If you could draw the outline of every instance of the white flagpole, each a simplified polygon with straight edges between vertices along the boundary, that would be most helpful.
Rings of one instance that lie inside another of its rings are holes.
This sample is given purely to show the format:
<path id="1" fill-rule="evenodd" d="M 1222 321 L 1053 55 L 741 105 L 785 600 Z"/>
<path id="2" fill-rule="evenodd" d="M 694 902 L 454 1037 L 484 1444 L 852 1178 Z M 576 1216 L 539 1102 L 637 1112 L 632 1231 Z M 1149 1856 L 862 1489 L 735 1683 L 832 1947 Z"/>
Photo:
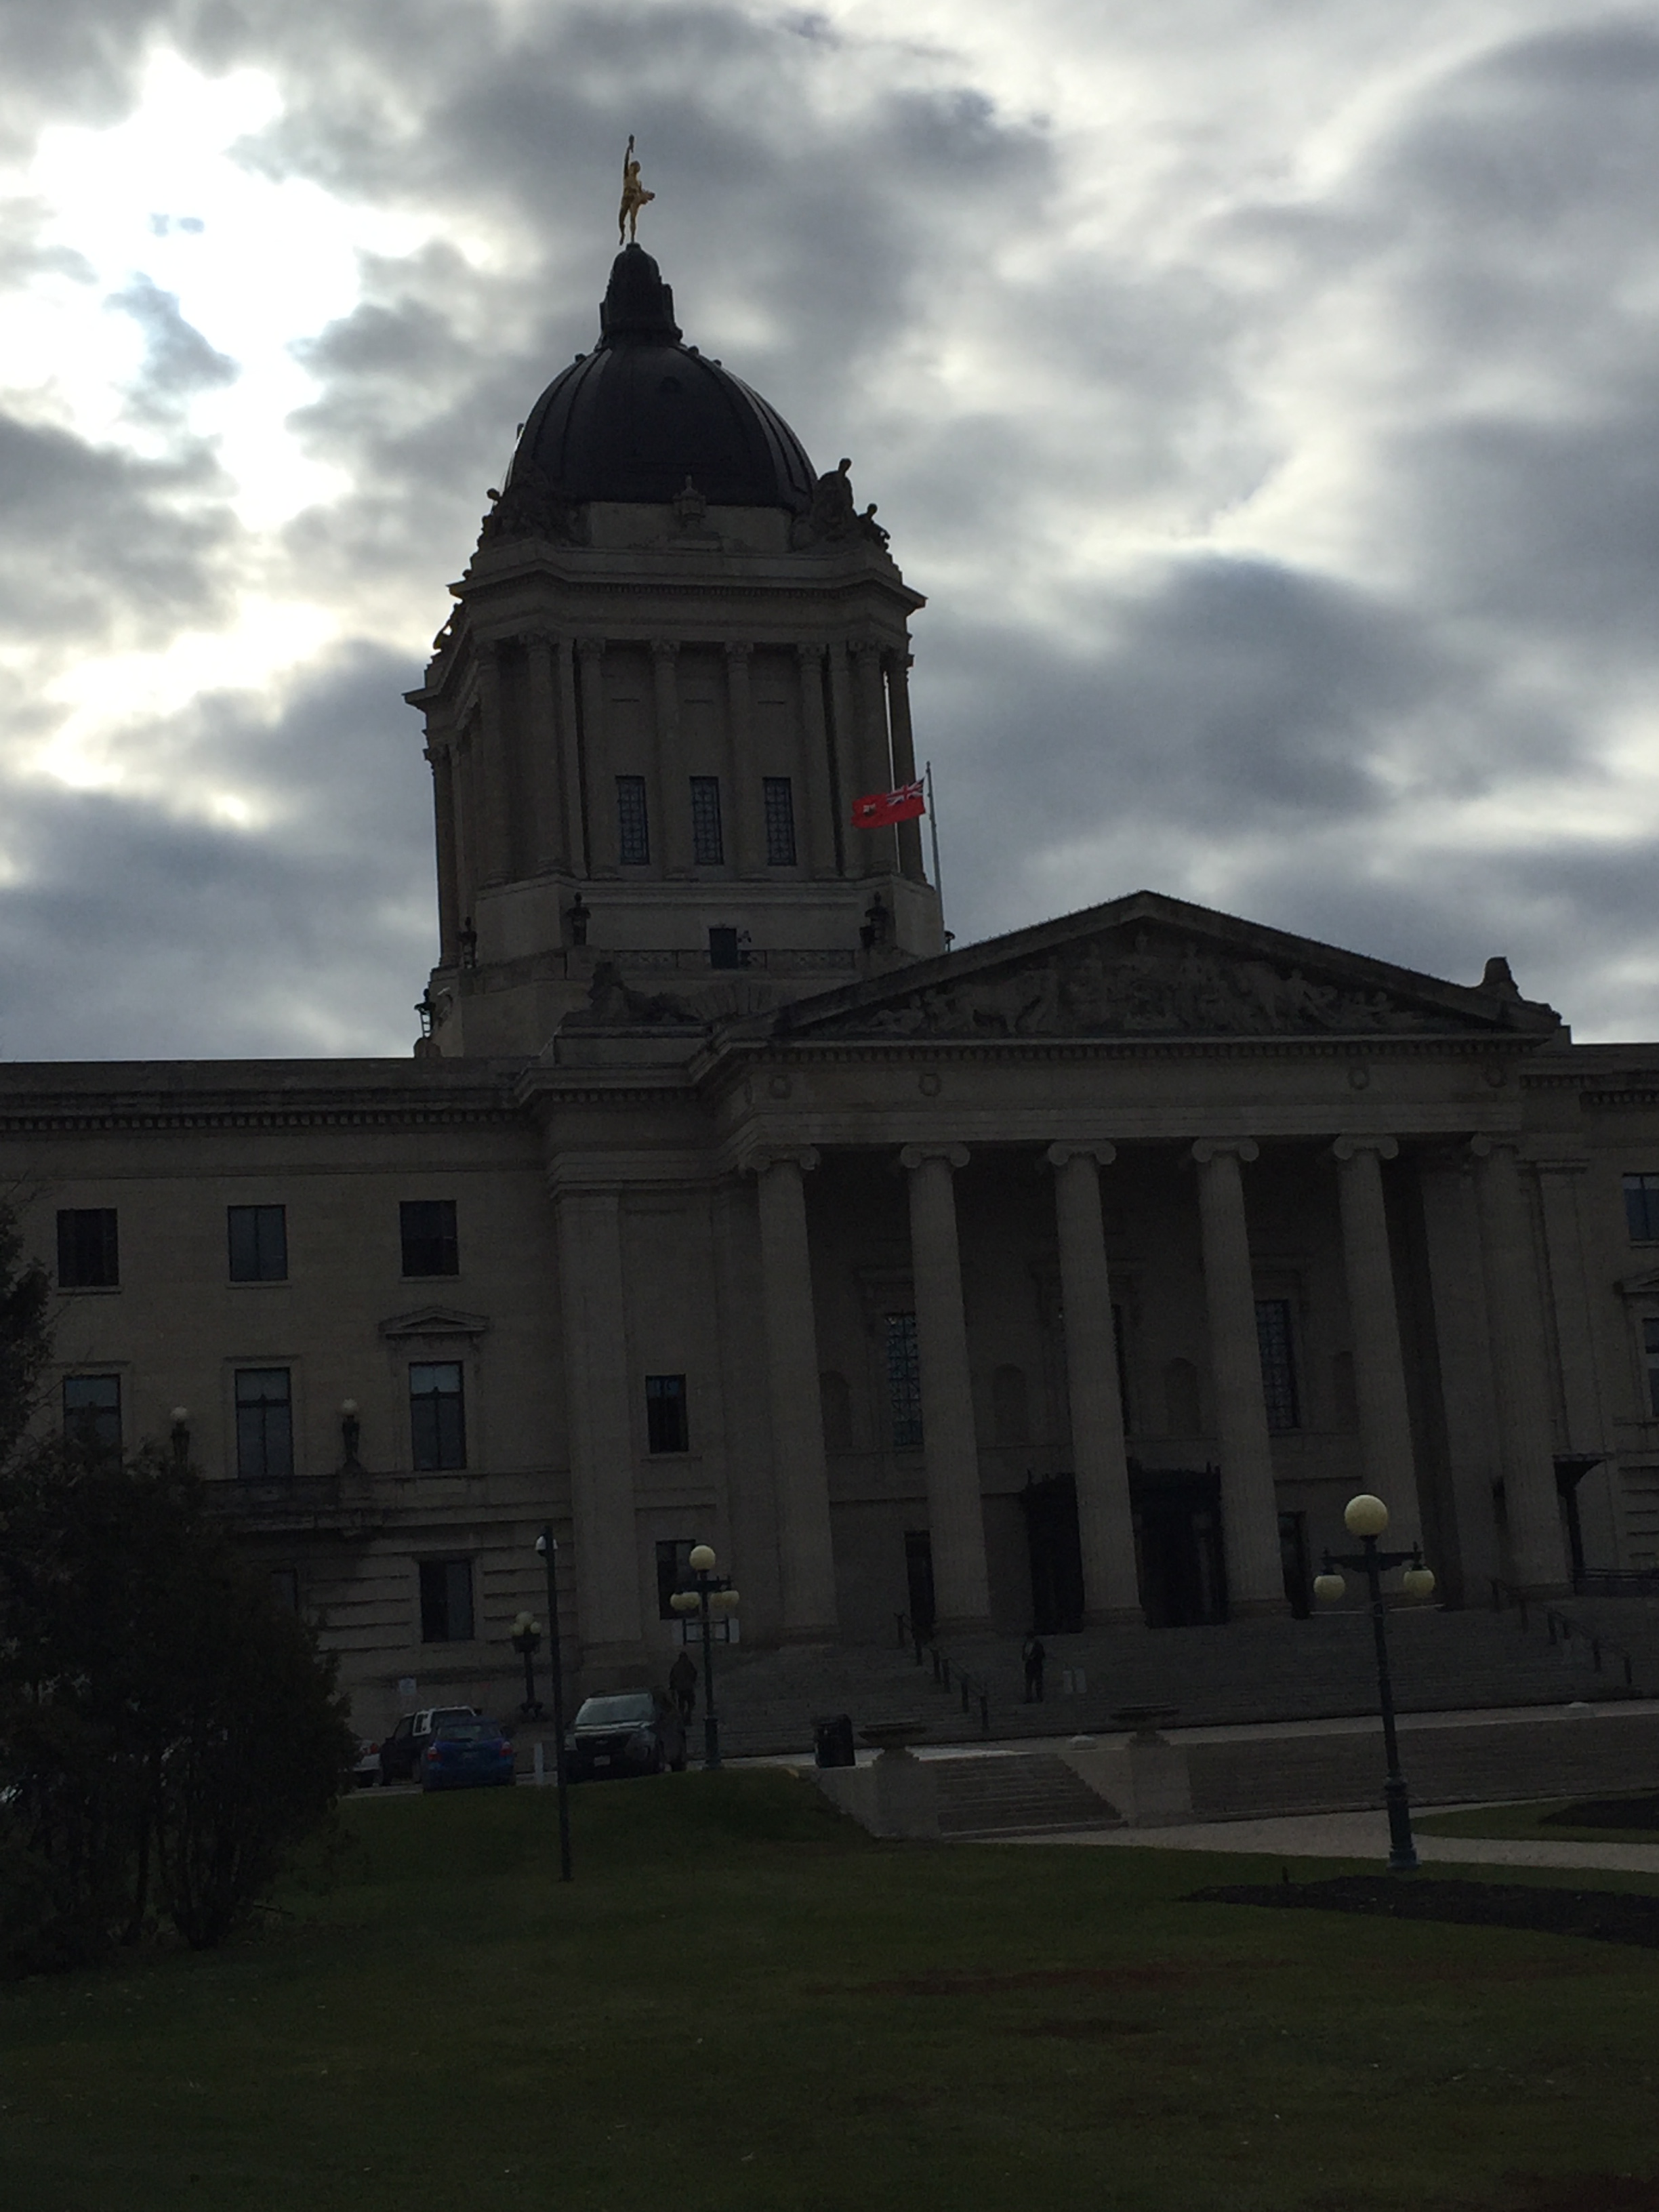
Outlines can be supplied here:
<path id="1" fill-rule="evenodd" d="M 925 763 L 926 798 L 930 829 L 934 888 L 939 902 L 941 923 L 943 928 L 943 898 L 937 818 L 934 807 L 931 759 Z"/>

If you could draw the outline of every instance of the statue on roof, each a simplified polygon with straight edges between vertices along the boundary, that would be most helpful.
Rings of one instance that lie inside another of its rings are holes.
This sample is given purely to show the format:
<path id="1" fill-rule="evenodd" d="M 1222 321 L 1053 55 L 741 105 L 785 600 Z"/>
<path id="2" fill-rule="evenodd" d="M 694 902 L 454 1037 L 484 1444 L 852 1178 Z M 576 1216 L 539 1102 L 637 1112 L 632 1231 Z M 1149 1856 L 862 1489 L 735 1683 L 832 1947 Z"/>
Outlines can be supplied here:
<path id="1" fill-rule="evenodd" d="M 619 210 L 619 246 L 623 243 L 625 232 L 630 243 L 637 242 L 637 214 L 655 198 L 654 193 L 644 188 L 641 178 L 641 166 L 635 154 L 635 138 L 630 133 L 624 158 L 622 195 Z"/>

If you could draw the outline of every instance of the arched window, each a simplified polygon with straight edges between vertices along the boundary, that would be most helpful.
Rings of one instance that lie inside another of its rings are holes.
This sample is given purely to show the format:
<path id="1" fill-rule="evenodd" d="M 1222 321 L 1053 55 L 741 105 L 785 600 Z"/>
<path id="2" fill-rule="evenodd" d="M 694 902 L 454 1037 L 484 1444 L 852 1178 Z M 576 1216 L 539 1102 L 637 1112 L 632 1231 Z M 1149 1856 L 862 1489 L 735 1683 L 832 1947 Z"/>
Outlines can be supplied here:
<path id="1" fill-rule="evenodd" d="M 849 1453 L 854 1449 L 850 1392 L 846 1376 L 834 1370 L 821 1373 L 819 1382 L 823 1437 L 826 1452 L 832 1455 Z"/>
<path id="2" fill-rule="evenodd" d="M 1170 1359 L 1164 1370 L 1164 1389 L 1167 1433 L 1172 1437 L 1194 1437 L 1201 1434 L 1203 1426 L 1198 1370 L 1194 1364 L 1184 1358 Z"/>
<path id="3" fill-rule="evenodd" d="M 1000 1446 L 1023 1445 L 1030 1442 L 1030 1421 L 1027 1379 L 1024 1370 L 1016 1364 L 1004 1364 L 994 1369 L 992 1378 L 993 1429 L 995 1443 Z"/>

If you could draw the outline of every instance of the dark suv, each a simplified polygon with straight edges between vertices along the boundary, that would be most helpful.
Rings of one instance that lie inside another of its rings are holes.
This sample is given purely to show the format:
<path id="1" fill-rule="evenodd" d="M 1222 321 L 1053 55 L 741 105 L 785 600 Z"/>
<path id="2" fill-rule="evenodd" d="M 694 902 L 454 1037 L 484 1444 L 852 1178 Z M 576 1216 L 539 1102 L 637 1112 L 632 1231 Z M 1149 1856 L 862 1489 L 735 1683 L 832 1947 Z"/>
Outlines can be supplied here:
<path id="1" fill-rule="evenodd" d="M 477 1710 L 468 1705 L 426 1709 L 401 1716 L 392 1732 L 382 1740 L 380 1749 L 380 1775 L 382 1784 L 419 1779 L 421 1759 L 438 1724 L 451 1720 L 477 1718 Z"/>
<path id="2" fill-rule="evenodd" d="M 661 1692 L 645 1690 L 589 1698 L 581 1705 L 567 1739 L 567 1771 L 572 1780 L 659 1774 L 668 1769 L 681 1772 L 686 1765 L 685 1735 L 681 1721 Z"/>

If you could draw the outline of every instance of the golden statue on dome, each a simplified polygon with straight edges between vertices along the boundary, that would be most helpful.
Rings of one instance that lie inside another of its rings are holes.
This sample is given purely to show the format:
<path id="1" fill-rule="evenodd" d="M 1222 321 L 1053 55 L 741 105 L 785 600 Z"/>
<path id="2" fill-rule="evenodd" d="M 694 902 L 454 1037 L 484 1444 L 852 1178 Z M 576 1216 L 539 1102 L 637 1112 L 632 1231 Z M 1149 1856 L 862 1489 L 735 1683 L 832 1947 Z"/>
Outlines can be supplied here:
<path id="1" fill-rule="evenodd" d="M 622 195 L 619 213 L 619 246 L 626 232 L 630 244 L 637 241 L 637 221 L 640 211 L 655 198 L 654 193 L 644 188 L 641 178 L 641 166 L 635 154 L 635 137 L 630 133 L 624 158 Z"/>

